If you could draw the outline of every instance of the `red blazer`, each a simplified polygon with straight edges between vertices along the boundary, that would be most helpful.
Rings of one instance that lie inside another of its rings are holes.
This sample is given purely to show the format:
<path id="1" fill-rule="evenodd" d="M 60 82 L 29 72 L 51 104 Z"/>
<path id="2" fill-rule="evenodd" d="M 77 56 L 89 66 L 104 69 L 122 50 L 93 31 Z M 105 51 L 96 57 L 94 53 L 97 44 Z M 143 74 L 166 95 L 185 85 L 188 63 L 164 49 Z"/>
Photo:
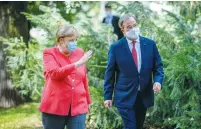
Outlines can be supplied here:
<path id="1" fill-rule="evenodd" d="M 77 68 L 76 69 L 73 63 L 77 61 L 84 55 L 84 51 L 82 49 L 78 48 L 68 57 L 61 53 L 56 47 L 51 47 L 53 48 L 48 48 L 44 50 L 43 56 L 44 64 L 44 70 L 45 84 L 42 95 L 41 103 L 38 109 L 42 112 L 59 115 L 68 115 L 70 107 L 71 107 L 71 115 L 73 116 L 85 113 L 89 112 L 88 111 L 88 106 L 91 102 L 90 96 L 88 88 L 87 72 L 85 64 Z"/>

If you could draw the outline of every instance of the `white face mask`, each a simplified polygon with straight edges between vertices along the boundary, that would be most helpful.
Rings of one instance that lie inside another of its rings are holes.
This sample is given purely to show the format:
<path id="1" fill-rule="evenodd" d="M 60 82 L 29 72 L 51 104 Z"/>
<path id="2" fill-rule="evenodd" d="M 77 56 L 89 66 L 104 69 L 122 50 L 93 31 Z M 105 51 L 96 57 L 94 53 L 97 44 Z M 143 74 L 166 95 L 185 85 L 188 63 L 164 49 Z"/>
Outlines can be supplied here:
<path id="1" fill-rule="evenodd" d="M 127 32 L 126 33 L 126 37 L 132 40 L 134 40 L 138 39 L 138 38 L 140 34 L 140 29 L 137 27 L 135 27 L 133 28 Z"/>
<path id="2" fill-rule="evenodd" d="M 109 11 L 104 12 L 106 13 L 106 16 L 111 16 L 113 14 L 111 13 L 113 12 Z"/>

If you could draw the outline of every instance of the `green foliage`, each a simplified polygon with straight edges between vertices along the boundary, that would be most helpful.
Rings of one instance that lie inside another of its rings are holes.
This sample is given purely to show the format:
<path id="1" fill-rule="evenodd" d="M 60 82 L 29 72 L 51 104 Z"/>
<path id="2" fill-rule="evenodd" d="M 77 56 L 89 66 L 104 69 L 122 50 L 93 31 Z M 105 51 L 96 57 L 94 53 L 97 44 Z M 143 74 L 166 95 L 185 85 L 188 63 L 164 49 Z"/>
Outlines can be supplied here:
<path id="1" fill-rule="evenodd" d="M 87 129 L 122 129 L 123 127 L 121 118 L 119 114 L 118 113 L 117 109 L 115 108 L 114 107 L 109 110 L 104 107 L 103 102 L 103 88 L 102 86 L 100 87 L 90 87 L 90 89 L 92 100 L 93 102 L 91 106 L 89 115 L 87 117 Z"/>
<path id="2" fill-rule="evenodd" d="M 92 58 L 87 65 L 89 69 L 88 70 L 90 75 L 94 77 L 97 77 L 102 80 L 104 77 L 105 66 L 107 59 L 107 54 L 109 46 L 109 44 L 113 43 L 114 42 L 116 38 L 114 34 L 112 34 L 112 27 L 107 25 L 101 25 L 101 28 L 98 30 L 93 30 L 90 26 L 90 22 L 86 23 L 82 23 L 81 27 L 82 25 L 88 33 L 88 34 L 85 35 L 85 34 L 81 36 L 78 42 L 79 46 L 85 50 L 86 51 L 90 49 L 93 50 L 93 56 Z M 90 83 L 92 87 L 93 86 L 97 86 L 99 85 L 94 85 L 94 83 Z M 101 36 L 100 34 L 101 32 Z"/>
<path id="3" fill-rule="evenodd" d="M 29 48 L 26 48 L 26 44 L 23 41 L 21 37 L 21 39 L 13 38 L 6 39 L 1 37 L 0 40 L 4 45 L 5 46 L 4 51 L 6 55 L 6 65 L 9 73 L 10 73 L 12 81 L 13 86 L 15 86 L 19 91 L 22 96 L 26 99 L 39 100 L 41 92 L 41 87 L 44 83 L 44 81 L 42 73 L 42 66 L 41 51 L 39 51 L 39 47 L 37 44 L 33 43 L 29 43 Z"/>
<path id="4" fill-rule="evenodd" d="M 46 6 L 42 6 L 41 4 L 40 9 L 43 13 L 43 14 L 36 15 L 27 13 L 21 13 L 25 15 L 27 19 L 31 21 L 33 23 L 37 25 L 37 27 L 38 27 L 44 30 L 48 33 L 49 38 L 55 38 L 57 29 L 58 29 L 59 25 L 60 25 L 65 21 L 62 17 L 58 12 L 57 8 L 51 8 Z"/>
<path id="5" fill-rule="evenodd" d="M 201 93 L 200 95 L 201 87 L 201 81 L 200 77 L 201 75 L 199 71 L 201 70 L 201 62 L 200 64 L 201 58 L 200 52 L 201 50 L 201 46 L 200 42 L 201 42 L 200 36 L 198 36 L 199 30 L 195 29 L 197 23 L 198 27 L 200 23 L 197 22 L 201 15 L 200 10 L 200 3 L 191 3 L 192 5 L 191 12 L 197 12 L 197 17 L 189 16 L 192 14 L 181 13 L 183 9 L 184 4 L 188 6 L 189 2 L 182 2 L 178 8 L 181 10 L 179 15 L 172 12 L 168 12 L 168 16 L 173 20 L 171 20 L 174 24 L 172 33 L 174 33 L 175 37 L 175 41 L 177 41 L 176 51 L 171 57 L 168 62 L 168 66 L 166 69 L 166 85 L 169 86 L 163 90 L 170 90 L 170 98 L 173 106 L 170 112 L 166 112 L 169 116 L 171 113 L 172 120 L 173 120 L 172 124 L 176 124 L 178 128 L 185 129 L 191 128 L 192 129 L 196 129 L 201 127 L 201 112 L 200 114 L 201 106 L 200 104 L 201 100 Z M 165 122 L 170 123 L 167 119 Z M 164 103 L 160 103 L 161 105 Z"/>

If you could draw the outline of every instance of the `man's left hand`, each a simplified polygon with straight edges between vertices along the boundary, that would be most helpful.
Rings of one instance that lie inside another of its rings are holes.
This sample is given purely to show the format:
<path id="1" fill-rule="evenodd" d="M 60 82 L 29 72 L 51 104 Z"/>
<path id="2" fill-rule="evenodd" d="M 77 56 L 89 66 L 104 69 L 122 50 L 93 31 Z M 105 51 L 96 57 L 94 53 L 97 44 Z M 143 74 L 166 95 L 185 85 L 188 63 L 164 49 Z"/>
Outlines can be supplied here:
<path id="1" fill-rule="evenodd" d="M 158 93 L 159 92 L 161 88 L 161 84 L 157 82 L 155 82 L 153 86 L 154 93 Z"/>

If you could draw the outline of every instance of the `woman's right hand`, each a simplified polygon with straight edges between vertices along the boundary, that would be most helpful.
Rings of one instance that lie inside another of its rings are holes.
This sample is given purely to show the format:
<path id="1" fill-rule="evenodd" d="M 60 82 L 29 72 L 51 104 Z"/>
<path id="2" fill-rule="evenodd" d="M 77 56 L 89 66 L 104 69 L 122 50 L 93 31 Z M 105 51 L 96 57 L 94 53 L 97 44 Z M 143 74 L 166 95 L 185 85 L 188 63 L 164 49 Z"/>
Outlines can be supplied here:
<path id="1" fill-rule="evenodd" d="M 92 52 L 93 54 L 92 50 L 90 50 L 88 51 L 84 54 L 80 60 L 75 63 L 76 67 L 78 67 L 82 65 L 87 63 L 87 62 L 92 56 Z"/>

